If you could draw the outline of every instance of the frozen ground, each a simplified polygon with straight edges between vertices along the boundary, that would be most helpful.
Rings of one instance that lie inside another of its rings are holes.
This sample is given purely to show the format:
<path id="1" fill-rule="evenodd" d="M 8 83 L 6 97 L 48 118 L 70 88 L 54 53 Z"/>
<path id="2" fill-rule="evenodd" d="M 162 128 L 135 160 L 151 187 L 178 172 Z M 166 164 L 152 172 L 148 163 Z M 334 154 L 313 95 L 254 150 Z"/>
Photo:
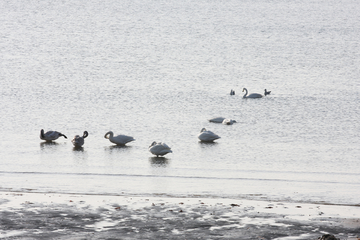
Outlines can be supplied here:
<path id="1" fill-rule="evenodd" d="M 175 198 L 115 196 L 84 195 L 5 192 L 0 192 L 0 238 L 7 239 L 273 239 L 282 240 L 305 239 L 316 239 L 327 233 L 332 234 L 341 239 L 358 239 L 360 235 L 360 206 L 344 206 L 256 201 L 246 200 L 195 198 Z"/>

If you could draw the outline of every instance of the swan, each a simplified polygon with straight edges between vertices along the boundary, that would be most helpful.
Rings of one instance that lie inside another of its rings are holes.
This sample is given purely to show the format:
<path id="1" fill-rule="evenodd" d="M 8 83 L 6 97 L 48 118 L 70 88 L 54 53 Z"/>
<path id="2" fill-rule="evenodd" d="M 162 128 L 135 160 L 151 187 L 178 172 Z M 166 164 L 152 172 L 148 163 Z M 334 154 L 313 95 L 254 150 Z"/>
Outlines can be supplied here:
<path id="1" fill-rule="evenodd" d="M 236 123 L 236 120 L 230 119 L 224 119 L 222 123 L 222 124 L 227 125 L 233 125 L 231 124 Z"/>
<path id="2" fill-rule="evenodd" d="M 267 96 L 265 95 L 270 95 L 271 91 L 266 91 L 268 90 L 264 89 L 264 95 Z"/>
<path id="3" fill-rule="evenodd" d="M 215 140 L 221 138 L 218 135 L 212 132 L 207 130 L 204 127 L 200 132 L 198 136 L 198 139 L 199 137 L 200 141 L 207 142 L 213 142 Z"/>
<path id="4" fill-rule="evenodd" d="M 63 134 L 59 132 L 55 131 L 47 131 L 45 134 L 43 129 L 41 129 L 40 134 L 40 139 L 44 140 L 48 142 L 50 142 L 57 139 L 62 136 L 67 139 L 67 137 Z"/>
<path id="5" fill-rule="evenodd" d="M 245 88 L 243 88 L 243 93 L 244 91 L 246 92 L 244 96 L 242 97 L 245 98 L 262 98 L 263 96 L 263 95 L 256 93 L 252 93 L 247 96 L 248 92 L 249 91 Z"/>
<path id="6" fill-rule="evenodd" d="M 222 117 L 217 117 L 215 118 L 209 119 L 209 122 L 220 123 L 221 123 L 226 119 Z"/>
<path id="7" fill-rule="evenodd" d="M 118 145 L 125 145 L 127 143 L 136 140 L 133 137 L 124 135 L 119 135 L 114 137 L 114 135 L 112 131 L 108 131 L 104 136 L 104 138 L 111 140 L 109 141 Z"/>
<path id="8" fill-rule="evenodd" d="M 149 147 L 149 150 L 150 152 L 158 157 L 159 155 L 162 156 L 167 154 L 168 153 L 172 153 L 172 151 L 170 147 L 166 144 L 161 142 L 158 143 L 154 141 Z"/>
<path id="9" fill-rule="evenodd" d="M 75 148 L 76 147 L 81 147 L 84 143 L 84 139 L 88 136 L 88 132 L 86 130 L 85 132 L 84 130 L 83 135 L 81 138 L 79 135 L 76 135 L 72 141 L 72 142 Z"/>
<path id="10" fill-rule="evenodd" d="M 235 91 L 231 89 L 230 94 L 231 95 L 235 95 Z"/>

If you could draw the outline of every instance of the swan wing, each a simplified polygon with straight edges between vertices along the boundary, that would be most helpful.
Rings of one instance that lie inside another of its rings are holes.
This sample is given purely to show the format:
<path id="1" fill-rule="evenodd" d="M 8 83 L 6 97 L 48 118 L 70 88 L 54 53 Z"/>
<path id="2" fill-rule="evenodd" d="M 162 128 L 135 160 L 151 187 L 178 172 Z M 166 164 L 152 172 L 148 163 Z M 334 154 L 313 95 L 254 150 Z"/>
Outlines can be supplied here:
<path id="1" fill-rule="evenodd" d="M 163 156 L 164 155 L 169 154 L 167 153 L 172 153 L 172 150 L 170 149 L 164 149 L 160 151 L 159 155 Z"/>
<path id="2" fill-rule="evenodd" d="M 48 132 L 44 133 L 44 135 L 42 139 L 45 140 L 50 141 L 58 139 L 61 136 L 66 136 L 60 133 L 61 132 L 53 131 L 46 131 Z"/>
<path id="3" fill-rule="evenodd" d="M 162 145 L 164 149 L 171 149 L 167 144 L 163 143 L 160 144 Z"/>
<path id="4" fill-rule="evenodd" d="M 136 140 L 133 137 L 125 135 L 119 135 L 111 138 L 110 136 L 110 141 L 116 144 L 118 144 L 123 145 L 127 143 Z"/>
<path id="5" fill-rule="evenodd" d="M 215 118 L 209 119 L 209 122 L 220 123 L 222 123 L 225 118 L 221 117 L 217 117 Z"/>
<path id="6" fill-rule="evenodd" d="M 246 97 L 249 98 L 262 98 L 263 96 L 261 94 L 257 93 L 251 93 L 251 94 Z"/>

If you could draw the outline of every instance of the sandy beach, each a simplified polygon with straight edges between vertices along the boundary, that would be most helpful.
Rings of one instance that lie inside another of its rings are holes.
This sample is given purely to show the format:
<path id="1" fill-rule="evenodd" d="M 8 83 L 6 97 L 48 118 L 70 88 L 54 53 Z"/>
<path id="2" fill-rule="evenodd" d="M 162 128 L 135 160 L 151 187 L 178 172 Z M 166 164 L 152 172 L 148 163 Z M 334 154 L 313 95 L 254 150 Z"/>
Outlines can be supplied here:
<path id="1" fill-rule="evenodd" d="M 146 197 L 60 194 L 52 193 L 42 193 L 0 192 L 0 238 L 5 239 L 275 239 L 279 240 L 302 239 L 317 239 L 325 234 L 332 234 L 340 239 L 360 239 L 360 206 L 344 206 L 313 204 L 271 202 L 246 200 L 197 198 Z"/>

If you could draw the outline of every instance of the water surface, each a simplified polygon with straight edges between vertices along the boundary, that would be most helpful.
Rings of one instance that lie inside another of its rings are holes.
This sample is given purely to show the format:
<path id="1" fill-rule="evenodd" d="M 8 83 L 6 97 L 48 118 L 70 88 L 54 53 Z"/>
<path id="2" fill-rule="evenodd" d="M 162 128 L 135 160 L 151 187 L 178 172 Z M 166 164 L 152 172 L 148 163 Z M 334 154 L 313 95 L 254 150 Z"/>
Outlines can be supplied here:
<path id="1" fill-rule="evenodd" d="M 324 202 L 334 204 L 359 204 L 360 176 L 360 124 L 359 41 L 360 3 L 351 0 L 337 1 L 236 1 L 106 1 L 66 1 L 58 2 L 36 1 L 24 5 L 21 0 L 2 2 L 0 6 L 2 10 L 0 32 L 1 88 L 0 93 L 2 130 L 0 172 L 0 190 L 128 195 L 198 196 L 312 202 Z M 108 130 L 132 136 L 137 140 L 124 147 L 116 147 L 103 137 Z M 163 141 L 172 147 L 173 152 L 160 159 L 152 156 L 147 147 L 154 141 Z M 48 130 L 57 130 L 67 135 L 68 139 L 61 138 L 51 144 L 42 142 L 39 138 L 41 128 Z M 197 135 L 204 126 L 222 137 L 213 144 L 199 143 Z M 74 135 L 81 134 L 85 129 L 90 133 L 82 150 L 74 150 L 70 141 Z M 260 99 L 243 99 L 241 90 L 245 87 L 251 92 L 263 93 L 265 88 L 272 91 L 270 95 Z M 212 123 L 207 120 L 219 116 L 235 119 L 237 123 L 230 126 Z M 236 96 L 229 95 L 231 89 L 235 90 Z"/>

